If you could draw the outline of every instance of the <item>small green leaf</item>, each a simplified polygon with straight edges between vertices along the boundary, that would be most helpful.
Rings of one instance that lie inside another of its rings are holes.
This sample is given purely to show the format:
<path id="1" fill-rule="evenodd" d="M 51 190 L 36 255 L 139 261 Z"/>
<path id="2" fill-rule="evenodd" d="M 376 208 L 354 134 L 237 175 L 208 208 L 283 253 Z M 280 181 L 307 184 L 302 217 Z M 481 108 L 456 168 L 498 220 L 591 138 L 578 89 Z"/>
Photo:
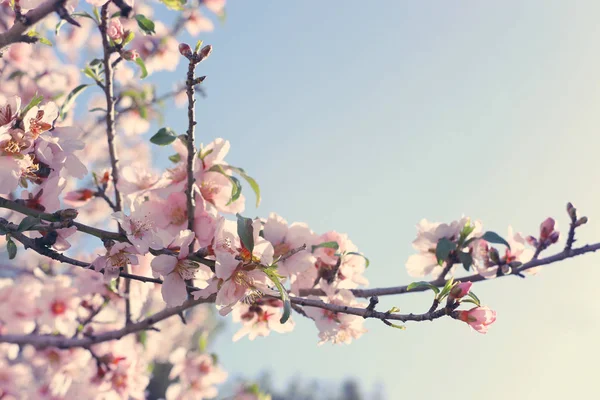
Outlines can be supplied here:
<path id="1" fill-rule="evenodd" d="M 20 223 L 18 227 L 18 232 L 22 232 L 26 231 L 30 229 L 35 225 L 41 223 L 41 221 L 39 218 L 31 216 L 26 216 Z"/>
<path id="2" fill-rule="evenodd" d="M 239 199 L 240 196 L 242 191 L 242 187 L 240 181 L 236 178 L 232 176 L 228 177 L 232 183 L 232 190 L 231 197 L 229 201 L 226 205 L 229 205 Z"/>
<path id="3" fill-rule="evenodd" d="M 103 108 L 97 107 L 98 108 L 94 108 L 87 111 L 92 112 L 96 112 L 98 111 L 105 112 L 106 114 L 107 110 Z"/>
<path id="4" fill-rule="evenodd" d="M 7 235 L 7 249 L 8 255 L 11 260 L 15 258 L 17 253 L 17 247 L 13 240 L 9 237 Z"/>
<path id="5" fill-rule="evenodd" d="M 280 279 L 278 275 L 274 269 L 269 268 L 265 268 L 263 271 L 275 285 L 279 291 L 281 299 L 283 302 L 283 311 L 282 316 L 279 323 L 284 324 L 288 320 L 291 314 L 291 302 L 289 296 L 286 290 L 281 283 Z"/>
<path id="6" fill-rule="evenodd" d="M 144 62 L 142 58 L 141 57 L 137 57 L 134 62 L 138 65 L 141 71 L 141 74 L 140 79 L 143 79 L 147 77 L 148 76 L 148 72 Z"/>
<path id="7" fill-rule="evenodd" d="M 57 24 L 55 28 L 55 34 L 57 37 L 59 36 L 59 32 L 61 28 L 66 22 L 66 20 L 62 19 L 57 23 Z"/>
<path id="8" fill-rule="evenodd" d="M 398 307 L 394 306 L 391 308 L 387 311 L 386 310 L 386 314 L 389 314 L 398 312 L 401 310 Z"/>
<path id="9" fill-rule="evenodd" d="M 198 40 L 196 45 L 195 48 L 195 52 L 198 52 L 202 46 L 203 42 L 202 40 Z"/>
<path id="10" fill-rule="evenodd" d="M 406 327 L 403 325 L 399 325 L 394 323 L 390 323 L 389 326 L 402 330 L 406 330 Z"/>
<path id="11" fill-rule="evenodd" d="M 354 255 L 363 257 L 365 261 L 365 268 L 368 268 L 370 264 L 370 262 L 368 258 L 362 254 L 357 252 L 348 252 L 347 255 Z"/>
<path id="12" fill-rule="evenodd" d="M 100 17 L 99 12 L 97 7 L 94 7 L 93 10 L 94 15 L 97 21 L 100 22 Z"/>
<path id="13" fill-rule="evenodd" d="M 157 145 L 162 146 L 168 145 L 172 143 L 177 139 L 177 135 L 175 133 L 172 129 L 167 127 L 163 127 L 154 135 L 150 138 L 150 142 Z"/>
<path id="14" fill-rule="evenodd" d="M 39 95 L 36 94 L 27 105 L 21 112 L 21 117 L 25 116 L 29 110 L 38 105 L 43 101 L 43 96 Z"/>
<path id="15" fill-rule="evenodd" d="M 473 300 L 474 304 L 476 304 L 478 306 L 482 305 L 481 304 L 480 300 L 473 292 L 469 292 L 467 295 Z"/>
<path id="16" fill-rule="evenodd" d="M 438 297 L 438 298 L 441 302 L 450 292 L 454 284 L 454 277 L 451 277 L 446 283 L 444 287 L 442 289 Z"/>
<path id="17" fill-rule="evenodd" d="M 458 258 L 461 264 L 462 264 L 466 271 L 469 271 L 473 263 L 473 260 L 471 254 L 464 252 L 458 252 Z"/>
<path id="18" fill-rule="evenodd" d="M 162 3 L 166 5 L 169 9 L 177 10 L 180 11 L 184 9 L 183 5 L 186 4 L 186 0 L 161 0 Z"/>
<path id="19" fill-rule="evenodd" d="M 438 241 L 436 248 L 436 255 L 437 261 L 440 266 L 446 261 L 451 252 L 456 249 L 456 243 L 452 242 L 447 238 L 443 238 Z"/>
<path id="20" fill-rule="evenodd" d="M 198 348 L 201 353 L 204 353 L 208 345 L 208 331 L 204 331 L 199 335 L 198 342 Z"/>
<path id="21" fill-rule="evenodd" d="M 16 70 L 12 72 L 6 79 L 9 81 L 22 76 L 26 75 L 26 73 L 20 70 Z"/>
<path id="22" fill-rule="evenodd" d="M 409 291 L 419 287 L 426 287 L 430 289 L 435 292 L 436 296 L 440 292 L 439 288 L 434 285 L 433 285 L 428 282 L 422 281 L 417 281 L 419 282 L 414 282 L 408 285 L 407 287 L 407 291 Z"/>
<path id="23" fill-rule="evenodd" d="M 64 120 L 68 112 L 73 105 L 77 97 L 90 85 L 86 84 L 82 84 L 73 89 L 69 94 L 60 108 L 59 113 L 61 119 Z"/>
<path id="24" fill-rule="evenodd" d="M 147 340 L 147 331 L 143 330 L 138 333 L 138 342 L 145 348 L 146 348 Z"/>
<path id="25" fill-rule="evenodd" d="M 122 45 L 123 47 L 130 43 L 135 37 L 135 33 L 132 31 L 128 31 L 128 34 L 123 39 Z"/>
<path id="26" fill-rule="evenodd" d="M 178 153 L 175 154 L 168 157 L 168 159 L 174 163 L 176 163 L 180 162 L 181 158 L 181 155 Z"/>
<path id="27" fill-rule="evenodd" d="M 43 44 L 52 47 L 52 42 L 51 42 L 46 38 L 45 37 L 37 36 L 38 41 Z"/>
<path id="28" fill-rule="evenodd" d="M 469 298 L 463 298 L 459 300 L 461 301 L 459 302 L 464 303 L 469 303 L 479 306 L 479 304 L 473 300 Z"/>
<path id="29" fill-rule="evenodd" d="M 134 17 L 135 18 L 140 29 L 146 34 L 150 35 L 155 34 L 155 26 L 154 22 L 143 15 L 139 14 Z"/>
<path id="30" fill-rule="evenodd" d="M 241 168 L 228 165 L 226 166 L 221 166 L 225 169 L 229 169 L 237 173 L 246 180 L 246 181 L 251 187 L 255 194 L 256 198 L 256 206 L 257 208 L 260 204 L 261 199 L 260 188 L 257 182 L 253 178 L 246 174 L 245 170 Z M 202 155 L 202 159 L 212 151 L 212 149 L 206 153 L 207 154 Z"/>
<path id="31" fill-rule="evenodd" d="M 121 11 L 118 11 L 114 13 L 110 16 L 110 19 L 116 18 L 121 16 Z"/>
<path id="32" fill-rule="evenodd" d="M 252 219 L 243 217 L 239 214 L 240 213 L 236 214 L 237 220 L 237 232 L 244 247 L 251 253 L 253 252 L 254 246 L 253 222 Z"/>
<path id="33" fill-rule="evenodd" d="M 510 246 L 508 242 L 499 235 L 497 233 L 490 231 L 486 231 L 480 238 L 490 243 L 502 244 L 509 248 L 510 250 Z"/>
<path id="34" fill-rule="evenodd" d="M 329 241 L 331 242 L 324 242 L 320 244 L 316 245 L 313 245 L 312 248 L 311 252 L 314 252 L 316 249 L 321 248 L 329 248 L 337 250 L 339 249 L 339 245 L 338 243 L 334 241 Z"/>
<path id="35" fill-rule="evenodd" d="M 202 160 L 204 160 L 205 157 L 212 153 L 214 149 L 210 149 L 203 153 L 202 152 L 198 152 L 198 157 Z"/>
<path id="36" fill-rule="evenodd" d="M 70 15 L 73 17 L 79 17 L 88 18 L 96 22 L 100 21 L 96 19 L 93 16 L 86 12 L 76 12 Z"/>

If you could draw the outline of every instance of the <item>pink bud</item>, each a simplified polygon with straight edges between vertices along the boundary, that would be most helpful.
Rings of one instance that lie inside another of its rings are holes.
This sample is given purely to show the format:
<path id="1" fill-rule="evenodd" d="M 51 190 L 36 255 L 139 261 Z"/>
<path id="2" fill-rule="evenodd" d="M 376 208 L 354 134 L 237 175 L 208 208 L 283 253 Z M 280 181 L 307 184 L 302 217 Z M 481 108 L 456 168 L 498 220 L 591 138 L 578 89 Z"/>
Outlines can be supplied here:
<path id="1" fill-rule="evenodd" d="M 138 52 L 135 50 L 128 50 L 126 51 L 122 51 L 121 53 L 121 57 L 122 55 L 123 59 L 130 61 L 137 59 L 139 56 Z"/>
<path id="2" fill-rule="evenodd" d="M 478 332 L 483 334 L 487 333 L 488 326 L 495 322 L 496 318 L 496 312 L 485 306 L 483 307 L 476 307 L 471 309 L 467 311 L 459 311 L 459 319 L 467 323 L 472 328 Z"/>
<path id="3" fill-rule="evenodd" d="M 450 293 L 450 297 L 455 299 L 459 299 L 467 295 L 469 292 L 472 285 L 472 282 L 468 281 L 466 282 L 461 282 L 457 284 L 451 289 Z"/>
<path id="4" fill-rule="evenodd" d="M 192 54 L 192 52 L 191 48 L 188 44 L 184 43 L 180 43 L 179 46 L 179 50 L 180 54 L 186 57 L 190 57 Z"/>
<path id="5" fill-rule="evenodd" d="M 549 238 L 550 234 L 554 231 L 555 224 L 555 220 L 553 218 L 549 217 L 545 221 L 544 220 L 540 226 L 540 239 L 543 241 Z"/>
<path id="6" fill-rule="evenodd" d="M 527 236 L 526 240 L 530 245 L 534 247 L 538 247 L 539 243 L 537 239 L 534 237 L 530 235 L 531 236 Z"/>
<path id="7" fill-rule="evenodd" d="M 557 242 L 559 238 L 559 232 L 555 231 L 551 233 L 548 239 L 548 241 L 551 243 L 549 244 L 553 244 Z"/>
<path id="8" fill-rule="evenodd" d="M 207 45 L 202 48 L 199 54 L 202 60 L 206 58 L 210 55 L 212 51 L 212 47 L 211 45 Z"/>

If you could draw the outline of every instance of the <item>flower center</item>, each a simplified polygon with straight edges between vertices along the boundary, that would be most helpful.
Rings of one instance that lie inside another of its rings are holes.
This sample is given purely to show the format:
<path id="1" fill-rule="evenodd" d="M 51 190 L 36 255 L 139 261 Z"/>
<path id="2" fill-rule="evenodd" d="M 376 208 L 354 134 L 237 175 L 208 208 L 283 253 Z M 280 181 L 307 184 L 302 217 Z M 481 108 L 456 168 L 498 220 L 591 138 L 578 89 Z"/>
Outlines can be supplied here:
<path id="1" fill-rule="evenodd" d="M 65 313 L 67 307 L 64 301 L 59 300 L 55 300 L 51 305 L 51 310 L 54 315 L 60 315 Z"/>

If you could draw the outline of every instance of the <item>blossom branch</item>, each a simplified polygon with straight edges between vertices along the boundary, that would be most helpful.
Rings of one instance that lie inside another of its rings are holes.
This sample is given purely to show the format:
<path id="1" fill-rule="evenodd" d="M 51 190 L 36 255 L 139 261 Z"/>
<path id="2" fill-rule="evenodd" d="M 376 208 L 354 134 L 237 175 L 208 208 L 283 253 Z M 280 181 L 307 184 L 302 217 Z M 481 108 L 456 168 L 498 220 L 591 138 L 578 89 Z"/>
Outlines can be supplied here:
<path id="1" fill-rule="evenodd" d="M 16 20 L 13 26 L 7 31 L 3 33 L 0 33 L 0 51 L 10 44 L 21 42 L 32 43 L 37 41 L 37 38 L 28 36 L 24 34 L 30 27 L 54 12 L 57 12 L 60 17 L 64 18 L 65 12 L 68 16 L 65 7 L 66 0 L 47 0 L 34 9 L 29 11 Z M 81 26 L 71 18 L 66 20 L 73 25 Z"/>
<path id="2" fill-rule="evenodd" d="M 196 300 L 190 299 L 186 300 L 181 306 L 171 308 L 167 308 L 148 317 L 139 322 L 130 324 L 121 329 L 107 332 L 96 335 L 89 335 L 83 338 L 72 338 L 56 335 L 0 335 L 0 342 L 22 345 L 32 345 L 37 348 L 54 347 L 63 349 L 76 347 L 87 348 L 95 344 L 120 339 L 130 334 L 153 329 L 153 325 L 172 316 L 182 312 L 199 304 L 215 302 L 216 294 L 206 299 L 200 299 Z"/>
<path id="3" fill-rule="evenodd" d="M 560 261 L 600 250 L 600 242 L 595 244 L 587 245 L 567 251 L 564 250 L 552 256 L 539 259 L 533 259 L 517 268 L 513 269 L 511 274 L 501 275 L 504 276 L 517 275 L 529 269 L 540 266 L 552 264 Z M 364 289 L 353 289 L 349 290 L 357 297 L 366 298 L 373 296 L 397 295 L 401 294 L 419 292 L 430 290 L 425 286 L 421 286 L 408 290 L 408 285 L 398 286 L 382 288 Z M 469 276 L 454 279 L 455 282 L 477 282 L 490 280 L 478 274 L 474 274 Z M 301 296 L 315 295 L 322 296 L 326 294 L 320 289 L 303 289 L 299 291 Z M 446 284 L 447 280 L 441 279 L 438 279 L 427 282 L 438 287 L 442 287 Z"/>
<path id="4" fill-rule="evenodd" d="M 114 142 L 115 136 L 115 106 L 113 76 L 113 67 L 110 60 L 111 50 L 110 42 L 107 29 L 108 19 L 108 9 L 109 1 L 101 7 L 101 23 L 99 27 L 101 33 L 104 55 L 103 60 L 105 79 L 105 85 L 104 89 L 107 105 L 106 114 L 107 140 L 111 166 L 111 172 L 115 193 L 115 201 L 113 207 L 114 211 L 122 211 L 122 199 L 118 187 L 119 174 L 118 167 L 118 161 L 116 149 Z"/>

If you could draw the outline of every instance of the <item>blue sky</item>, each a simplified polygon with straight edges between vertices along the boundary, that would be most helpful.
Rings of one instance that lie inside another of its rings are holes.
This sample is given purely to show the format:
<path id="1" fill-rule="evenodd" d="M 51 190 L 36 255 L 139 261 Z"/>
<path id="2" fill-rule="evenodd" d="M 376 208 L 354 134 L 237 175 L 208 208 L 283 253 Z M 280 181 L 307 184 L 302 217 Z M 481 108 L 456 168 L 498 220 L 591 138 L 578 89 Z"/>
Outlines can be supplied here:
<path id="1" fill-rule="evenodd" d="M 317 233 L 333 229 L 347 234 L 372 261 L 368 274 L 372 287 L 405 284 L 411 281 L 403 268 L 416 233 L 415 224 L 422 218 L 448 222 L 464 214 L 483 221 L 485 228 L 505 234 L 509 224 L 526 234 L 535 233 L 542 219 L 554 215 L 563 234 L 567 228 L 565 204 L 570 200 L 591 220 L 579 233 L 578 245 L 600 239 L 598 132 L 600 117 L 599 3 L 594 1 L 507 1 L 389 2 L 229 1 L 226 22 L 201 38 L 215 47 L 210 59 L 199 66 L 199 74 L 206 75 L 207 99 L 198 102 L 198 141 L 207 143 L 217 136 L 231 140 L 230 163 L 244 168 L 260 182 L 264 199 L 258 211 L 248 202 L 247 216 L 266 216 L 273 210 L 289 220 L 307 222 Z M 392 329 L 373 319 L 365 323 L 370 332 L 349 346 L 317 346 L 317 331 L 311 321 L 295 318 L 299 325 L 293 333 L 231 343 L 228 332 L 217 340 L 220 359 L 228 371 L 251 378 L 268 369 L 282 385 L 296 375 L 335 381 L 354 375 L 367 387 L 382 381 L 389 399 L 438 397 L 461 399 L 485 395 L 487 399 L 587 397 L 594 390 L 600 346 L 600 306 L 594 293 L 600 278 L 599 255 L 589 255 L 545 268 L 538 276 L 523 280 L 508 278 L 476 285 L 475 291 L 485 303 L 498 311 L 498 320 L 487 335 L 477 334 L 458 321 L 446 320 L 408 325 L 406 332 Z M 407 312 L 425 311 L 431 302 L 428 293 L 382 299 L 381 309 L 394 305 Z M 182 109 L 168 108 L 166 122 L 179 132 L 185 131 Z M 185 76 L 182 62 L 176 74 L 156 74 L 164 91 Z"/>

